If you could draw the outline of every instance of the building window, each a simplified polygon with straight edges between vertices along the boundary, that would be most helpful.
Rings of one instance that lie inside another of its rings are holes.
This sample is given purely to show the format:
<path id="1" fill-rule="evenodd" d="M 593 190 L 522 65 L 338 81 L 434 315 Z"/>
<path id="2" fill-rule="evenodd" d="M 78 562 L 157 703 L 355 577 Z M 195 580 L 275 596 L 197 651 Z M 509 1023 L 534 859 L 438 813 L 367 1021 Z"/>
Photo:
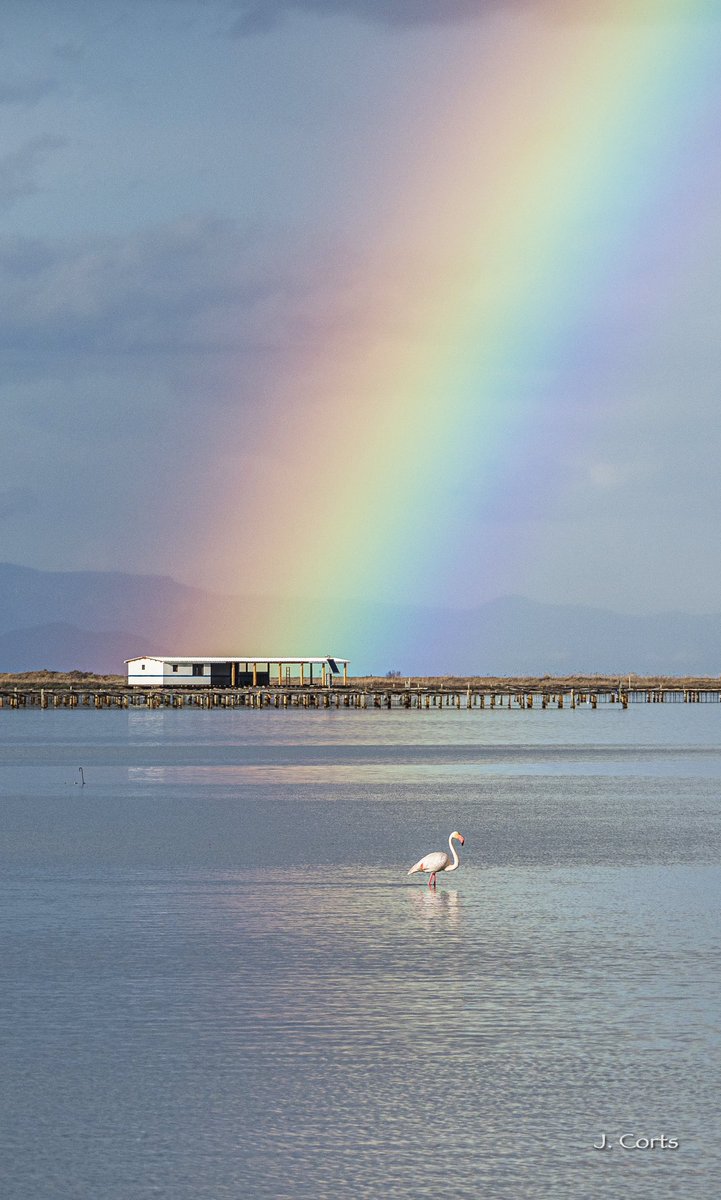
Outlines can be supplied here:
<path id="1" fill-rule="evenodd" d="M 146 666 L 143 662 L 143 664 L 141 664 L 141 670 L 143 670 L 143 672 L 146 668 Z"/>
<path id="2" fill-rule="evenodd" d="M 173 673 L 177 673 L 178 671 L 178 665 L 173 663 L 172 668 Z"/>
<path id="3" fill-rule="evenodd" d="M 204 676 L 204 664 L 201 663 L 199 664 L 196 663 L 192 665 L 192 676 Z"/>

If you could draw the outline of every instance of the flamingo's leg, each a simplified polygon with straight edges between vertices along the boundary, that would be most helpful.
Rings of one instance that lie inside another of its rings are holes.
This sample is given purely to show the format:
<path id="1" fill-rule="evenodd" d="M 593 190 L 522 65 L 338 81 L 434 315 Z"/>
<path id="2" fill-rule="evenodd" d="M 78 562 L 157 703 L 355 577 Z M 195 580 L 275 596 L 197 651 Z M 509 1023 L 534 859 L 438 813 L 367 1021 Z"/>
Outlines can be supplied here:
<path id="1" fill-rule="evenodd" d="M 429 887 L 434 888 L 436 887 L 436 874 L 434 871 L 430 876 L 428 884 Z"/>

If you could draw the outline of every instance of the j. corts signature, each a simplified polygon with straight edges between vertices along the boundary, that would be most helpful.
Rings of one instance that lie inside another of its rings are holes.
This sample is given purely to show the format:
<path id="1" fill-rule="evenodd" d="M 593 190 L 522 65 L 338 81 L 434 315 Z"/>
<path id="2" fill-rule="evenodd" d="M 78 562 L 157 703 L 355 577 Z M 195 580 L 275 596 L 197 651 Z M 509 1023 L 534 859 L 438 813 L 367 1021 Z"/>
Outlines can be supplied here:
<path id="1" fill-rule="evenodd" d="M 678 1137 L 669 1137 L 664 1134 L 650 1136 L 625 1133 L 611 1138 L 603 1132 L 598 1142 L 593 1142 L 593 1149 L 601 1151 L 611 1149 L 616 1145 L 626 1150 L 677 1150 L 681 1146 Z"/>

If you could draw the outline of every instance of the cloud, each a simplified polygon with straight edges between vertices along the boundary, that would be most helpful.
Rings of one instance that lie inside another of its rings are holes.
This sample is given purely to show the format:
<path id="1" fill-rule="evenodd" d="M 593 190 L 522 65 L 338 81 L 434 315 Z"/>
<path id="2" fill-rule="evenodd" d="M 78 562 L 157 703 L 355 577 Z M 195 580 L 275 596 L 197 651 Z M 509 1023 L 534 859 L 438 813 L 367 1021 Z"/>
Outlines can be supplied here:
<path id="1" fill-rule="evenodd" d="M 144 355 L 157 352 L 230 351 L 275 348 L 294 338 L 290 327 L 295 313 L 303 311 L 309 265 L 307 260 L 289 252 L 282 237 L 277 242 L 258 233 L 241 233 L 232 221 L 197 216 L 116 236 L 51 241 L 16 237 L 0 240 L 0 347 L 38 365 L 48 355 L 91 356 L 95 362 L 99 354 Z"/>
<path id="2" fill-rule="evenodd" d="M 9 83 L 0 81 L 0 105 L 20 105 L 31 106 L 36 104 L 42 99 L 58 90 L 58 81 L 52 78 L 43 78 L 16 83 Z"/>
<path id="3" fill-rule="evenodd" d="M 249 36 L 267 31 L 288 13 L 297 10 L 323 16 L 348 15 L 361 20 L 399 27 L 446 24 L 478 19 L 491 9 L 498 8 L 499 0 L 237 0 L 241 14 L 230 29 L 230 35 L 236 37 Z"/>
<path id="4" fill-rule="evenodd" d="M 606 5 L 595 0 L 234 0 L 234 7 L 241 11 L 229 32 L 231 37 L 243 37 L 266 32 L 295 10 L 322 16 L 347 15 L 363 21 L 399 28 L 454 24 L 481 19 L 492 12 L 504 11 L 512 8 L 538 10 L 552 20 L 564 22 L 587 21 L 618 24 L 672 21 L 716 21 L 719 17 L 702 6 L 697 11 L 684 0 L 637 0 L 633 5 L 626 0 L 609 0 Z"/>
<path id="5" fill-rule="evenodd" d="M 80 41 L 65 41 L 55 46 L 53 52 L 56 58 L 64 62 L 71 63 L 77 63 L 85 57 L 86 49 L 84 44 Z"/>
<path id="6" fill-rule="evenodd" d="M 328 347 L 355 363 L 368 344 L 412 343 L 424 335 L 429 319 L 427 295 L 415 287 L 416 271 L 399 271 L 399 259 L 369 280 L 363 249 L 326 233 L 314 236 L 293 226 L 241 227 L 234 221 L 207 215 L 195 215 L 121 234 L 58 238 L 0 237 L 0 354 L 13 384 L 73 376 L 87 380 L 107 371 L 117 377 L 156 370 L 183 392 L 201 378 L 220 394 L 229 370 L 261 391 L 273 389 L 302 363 L 328 361 Z"/>
<path id="7" fill-rule="evenodd" d="M 39 501 L 36 493 L 27 487 L 12 487 L 0 489 L 0 521 L 31 513 L 38 508 Z"/>
<path id="8" fill-rule="evenodd" d="M 43 134 L 30 139 L 17 149 L 0 157 L 0 208 L 9 208 L 19 200 L 39 191 L 38 173 L 52 152 L 66 145 L 65 139 L 48 134 Z"/>

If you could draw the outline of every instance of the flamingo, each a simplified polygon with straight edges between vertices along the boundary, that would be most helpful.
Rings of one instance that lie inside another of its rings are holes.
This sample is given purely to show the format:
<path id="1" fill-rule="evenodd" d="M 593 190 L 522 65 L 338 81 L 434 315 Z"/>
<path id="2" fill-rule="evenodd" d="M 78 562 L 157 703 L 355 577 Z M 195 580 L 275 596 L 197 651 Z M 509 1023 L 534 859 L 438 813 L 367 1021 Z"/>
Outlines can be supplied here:
<path id="1" fill-rule="evenodd" d="M 452 860 L 445 851 L 438 851 L 427 854 L 408 871 L 408 875 L 421 872 L 430 872 L 428 887 L 437 887 L 437 873 L 443 871 L 453 871 L 457 869 L 460 861 L 453 842 L 458 841 L 461 845 L 465 845 L 465 839 L 457 830 L 449 835 L 449 846 L 452 856 Z"/>

